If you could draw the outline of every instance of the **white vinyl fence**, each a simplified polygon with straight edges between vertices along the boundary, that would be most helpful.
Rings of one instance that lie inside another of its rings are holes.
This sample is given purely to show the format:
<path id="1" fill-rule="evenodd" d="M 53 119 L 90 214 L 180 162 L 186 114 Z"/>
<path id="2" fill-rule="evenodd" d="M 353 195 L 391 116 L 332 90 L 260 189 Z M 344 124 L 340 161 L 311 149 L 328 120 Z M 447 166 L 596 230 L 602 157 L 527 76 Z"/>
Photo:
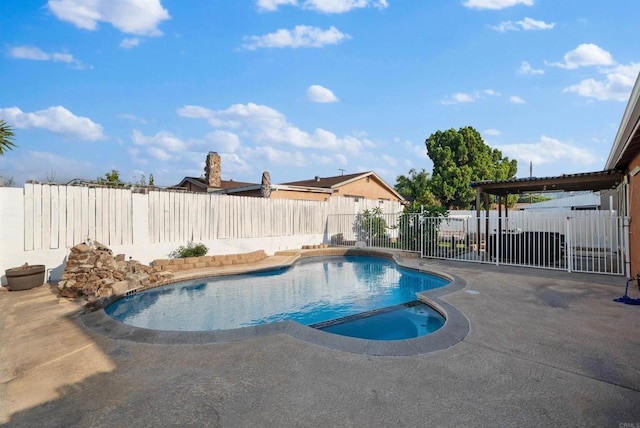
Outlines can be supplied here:
<path id="1" fill-rule="evenodd" d="M 389 210 L 400 210 L 400 204 L 386 201 L 355 201 L 349 198 L 332 198 L 328 202 L 284 199 L 269 199 L 161 190 L 142 193 L 129 189 L 83 186 L 69 186 L 50 184 L 26 183 L 24 187 L 24 251 L 68 248 L 87 239 L 100 241 L 106 245 L 127 245 L 134 244 L 133 224 L 138 222 L 133 217 L 143 214 L 148 215 L 148 243 L 175 243 L 224 239 L 234 239 L 317 234 L 324 234 L 328 214 L 337 212 L 355 214 L 360 210 L 379 206 Z M 146 213 L 134 212 L 132 200 L 134 194 L 147 200 L 148 209 Z"/>
<path id="2" fill-rule="evenodd" d="M 313 201 L 253 198 L 203 194 L 153 191 L 149 195 L 149 233 L 151 242 L 169 242 L 213 240 L 218 239 L 284 236 L 307 234 L 323 234 L 327 208 L 325 203 Z"/>
<path id="3" fill-rule="evenodd" d="M 398 202 L 362 200 L 357 202 L 349 198 L 332 198 L 327 201 L 315 201 L 280 199 L 269 199 L 220 195 L 161 191 L 151 191 L 149 195 L 149 234 L 151 242 L 176 242 L 188 240 L 205 240 L 285 236 L 313 234 L 326 234 L 327 215 L 337 212 L 355 214 L 360 209 L 379 207 L 390 210 L 398 210 L 402 207 Z"/>
<path id="4" fill-rule="evenodd" d="M 48 249 L 68 248 L 89 238 L 111 245 L 124 245 L 132 243 L 132 222 L 131 191 L 126 189 L 98 187 L 48 185 L 26 183 L 24 187 L 24 251 Z"/>
<path id="5" fill-rule="evenodd" d="M 311 201 L 268 199 L 163 190 L 126 189 L 94 186 L 26 183 L 23 188 L 0 187 L 0 275 L 6 269 L 24 264 L 44 264 L 49 272 L 49 278 L 55 280 L 62 274 L 69 247 L 88 240 L 96 240 L 108 246 L 117 254 L 124 254 L 146 264 L 157 258 L 166 258 L 170 252 L 190 241 L 201 242 L 208 246 L 210 254 L 229 254 L 263 249 L 269 254 L 282 250 L 300 248 L 304 245 L 327 242 L 327 216 L 331 213 L 346 213 L 353 215 L 367 208 L 381 207 L 386 211 L 393 212 L 401 209 L 400 203 L 359 200 L 343 197 L 331 198 L 327 201 Z"/>

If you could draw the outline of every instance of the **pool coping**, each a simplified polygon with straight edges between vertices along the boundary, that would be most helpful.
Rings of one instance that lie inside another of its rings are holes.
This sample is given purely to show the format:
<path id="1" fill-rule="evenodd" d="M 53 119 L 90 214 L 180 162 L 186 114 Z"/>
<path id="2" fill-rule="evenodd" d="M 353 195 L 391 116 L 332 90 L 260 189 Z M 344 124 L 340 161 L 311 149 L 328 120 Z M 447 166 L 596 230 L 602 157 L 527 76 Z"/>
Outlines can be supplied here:
<path id="1" fill-rule="evenodd" d="M 442 300 L 441 297 L 466 288 L 466 281 L 458 276 L 424 267 L 409 261 L 414 259 L 421 260 L 417 255 L 406 252 L 350 248 L 340 254 L 330 248 L 326 250 L 300 251 L 284 254 L 290 257 L 268 267 L 262 266 L 257 267 L 245 266 L 232 274 L 252 273 L 262 271 L 283 269 L 290 267 L 300 260 L 315 257 L 354 255 L 379 257 L 394 260 L 399 267 L 436 275 L 451 281 L 448 285 L 435 289 L 416 293 L 417 299 L 439 311 L 446 319 L 445 324 L 437 331 L 428 335 L 410 339 L 384 341 L 355 338 L 333 334 L 300 324 L 294 321 L 286 321 L 227 330 L 201 331 L 176 331 L 156 330 L 130 326 L 113 319 L 102 309 L 82 314 L 79 319 L 85 327 L 92 331 L 114 339 L 142 343 L 164 345 L 222 344 L 278 334 L 285 334 L 306 342 L 328 348 L 351 353 L 374 356 L 413 356 L 443 350 L 460 342 L 468 335 L 470 326 L 467 317 L 453 306 Z M 212 276 L 196 272 L 189 278 L 176 278 L 172 283 Z"/>

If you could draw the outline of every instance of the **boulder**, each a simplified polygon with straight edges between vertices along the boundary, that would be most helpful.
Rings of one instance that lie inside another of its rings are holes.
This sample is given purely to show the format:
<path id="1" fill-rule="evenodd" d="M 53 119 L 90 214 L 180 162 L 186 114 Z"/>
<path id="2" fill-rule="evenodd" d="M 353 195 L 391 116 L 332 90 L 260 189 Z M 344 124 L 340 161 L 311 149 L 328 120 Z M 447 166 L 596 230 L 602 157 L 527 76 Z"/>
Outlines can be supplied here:
<path id="1" fill-rule="evenodd" d="M 100 300 L 108 298 L 114 295 L 120 296 L 132 289 L 142 289 L 166 282 L 173 277 L 173 273 L 169 271 L 161 271 L 162 267 L 152 267 L 143 265 L 137 261 L 133 260 L 126 261 L 123 253 L 114 257 L 111 249 L 96 241 L 76 245 L 71 248 L 65 269 L 57 286 L 60 297 L 73 298 L 83 296 L 92 303 L 91 308 L 102 308 Z"/>

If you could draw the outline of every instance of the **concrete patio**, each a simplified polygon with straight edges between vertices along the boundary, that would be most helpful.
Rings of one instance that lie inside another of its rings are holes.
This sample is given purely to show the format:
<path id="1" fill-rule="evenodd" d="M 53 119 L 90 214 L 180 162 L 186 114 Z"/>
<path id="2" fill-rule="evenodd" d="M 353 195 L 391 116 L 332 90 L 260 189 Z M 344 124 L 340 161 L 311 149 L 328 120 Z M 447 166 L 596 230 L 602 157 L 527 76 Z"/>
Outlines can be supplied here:
<path id="1" fill-rule="evenodd" d="M 469 318 L 470 331 L 462 341 L 443 350 L 410 357 L 384 357 L 346 352 L 320 346 L 283 333 L 220 344 L 152 344 L 112 338 L 84 327 L 83 302 L 58 300 L 53 287 L 47 285 L 23 292 L 0 292 L 0 423 L 19 427 L 122 426 L 322 427 L 453 426 L 584 426 L 639 427 L 640 419 L 640 307 L 612 302 L 624 292 L 625 278 L 468 263 L 407 259 L 408 264 L 449 273 L 465 279 L 467 288 L 439 297 Z M 635 286 L 629 295 L 639 297 Z"/>

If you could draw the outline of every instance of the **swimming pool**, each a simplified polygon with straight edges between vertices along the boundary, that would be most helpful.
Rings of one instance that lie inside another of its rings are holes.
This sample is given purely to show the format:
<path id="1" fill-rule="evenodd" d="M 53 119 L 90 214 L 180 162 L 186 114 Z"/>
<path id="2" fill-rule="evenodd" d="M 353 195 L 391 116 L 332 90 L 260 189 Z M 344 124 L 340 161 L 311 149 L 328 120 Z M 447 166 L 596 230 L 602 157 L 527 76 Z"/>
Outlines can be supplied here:
<path id="1" fill-rule="evenodd" d="M 347 256 L 326 258 L 299 262 L 290 268 L 275 271 L 189 281 L 148 290 L 120 300 L 107 307 L 106 313 L 117 320 L 129 325 L 159 330 L 182 331 L 202 331 L 221 330 L 272 323 L 279 321 L 292 320 L 304 325 L 310 325 L 414 301 L 418 292 L 445 286 L 449 281 L 440 277 L 400 268 L 392 261 L 375 257 Z"/>
<path id="2" fill-rule="evenodd" d="M 311 327 L 327 332 L 340 335 L 364 339 L 379 340 L 396 340 L 416 338 L 432 333 L 441 328 L 445 322 L 445 318 L 431 307 L 419 301 L 413 301 L 404 304 L 347 317 L 311 325 Z"/>

